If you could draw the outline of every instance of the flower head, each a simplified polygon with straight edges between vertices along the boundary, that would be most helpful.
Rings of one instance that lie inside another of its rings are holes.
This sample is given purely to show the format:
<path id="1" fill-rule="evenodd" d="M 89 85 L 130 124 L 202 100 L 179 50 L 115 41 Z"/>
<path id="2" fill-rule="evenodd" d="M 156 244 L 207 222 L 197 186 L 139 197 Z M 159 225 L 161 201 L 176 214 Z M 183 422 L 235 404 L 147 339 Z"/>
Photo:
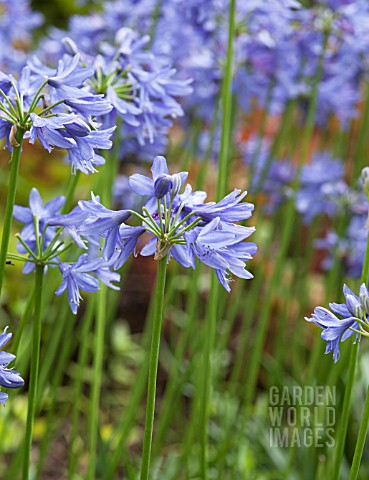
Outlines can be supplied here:
<path id="1" fill-rule="evenodd" d="M 230 274 L 243 278 L 252 278 L 251 274 L 245 269 L 246 263 L 256 251 L 256 244 L 243 241 L 255 230 L 251 227 L 246 227 L 233 223 L 250 218 L 254 205 L 242 201 L 247 193 L 236 190 L 218 202 L 204 203 L 206 192 L 193 192 L 188 184 L 181 194 L 181 188 L 187 176 L 187 172 L 169 175 L 165 157 L 155 157 L 151 168 L 152 178 L 137 174 L 130 176 L 129 183 L 133 191 L 140 195 L 149 197 L 141 214 L 131 210 L 113 211 L 105 208 L 95 196 L 88 202 L 79 202 L 80 209 L 88 213 L 88 217 L 82 219 L 82 224 L 77 225 L 81 219 L 76 217 L 75 227 L 81 235 L 99 235 L 104 238 L 103 257 L 116 269 L 120 268 L 132 253 L 136 253 L 136 248 L 143 234 L 150 237 L 139 252 L 144 256 L 154 255 L 155 260 L 172 257 L 185 268 L 196 266 L 195 258 L 215 269 L 220 283 L 229 291 Z M 141 226 L 132 226 L 124 224 L 130 215 L 137 217 L 141 222 Z"/>

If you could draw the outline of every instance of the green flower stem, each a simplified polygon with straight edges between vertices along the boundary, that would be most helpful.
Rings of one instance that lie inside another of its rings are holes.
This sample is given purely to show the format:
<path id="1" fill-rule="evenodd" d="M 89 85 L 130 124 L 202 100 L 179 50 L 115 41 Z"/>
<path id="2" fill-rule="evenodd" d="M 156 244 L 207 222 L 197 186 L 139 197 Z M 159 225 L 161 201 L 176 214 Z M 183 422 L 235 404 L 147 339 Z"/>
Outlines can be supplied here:
<path id="1" fill-rule="evenodd" d="M 42 396 L 45 391 L 47 385 L 55 373 L 55 364 L 59 364 L 59 356 L 58 347 L 64 344 L 67 337 L 66 333 L 72 320 L 68 302 L 64 302 L 57 311 L 57 315 L 52 318 L 53 323 L 53 333 L 50 341 L 46 342 L 43 349 L 43 354 L 41 360 L 41 367 L 39 372 L 37 397 L 36 404 L 36 413 L 39 411 L 42 399 Z"/>
<path id="2" fill-rule="evenodd" d="M 340 471 L 344 449 L 346 438 L 350 409 L 351 399 L 355 376 L 359 349 L 359 343 L 358 341 L 351 347 L 349 365 L 348 378 L 345 390 L 343 405 L 342 410 L 340 427 L 338 430 L 337 446 L 332 480 L 339 480 Z M 360 284 L 365 283 L 367 286 L 369 277 L 369 234 L 367 238 L 367 243 L 364 261 Z M 361 454 L 358 450 L 357 455 L 360 454 L 359 463 L 361 458 Z M 366 410 L 364 410 L 364 416 L 368 415 L 367 414 Z M 358 447 L 360 450 L 361 446 Z"/>
<path id="3" fill-rule="evenodd" d="M 99 425 L 99 409 L 102 372 L 105 329 L 107 301 L 107 287 L 103 284 L 98 292 L 97 303 L 97 307 L 95 327 L 94 338 L 94 352 L 93 375 L 93 381 L 91 391 L 91 397 L 88 426 L 89 438 L 89 457 L 87 478 L 90 480 L 95 480 L 97 444 Z"/>
<path id="4" fill-rule="evenodd" d="M 231 0 L 229 7 L 229 25 L 228 36 L 227 55 L 222 88 L 222 96 L 221 100 L 222 110 L 222 122 L 221 141 L 219 157 L 217 184 L 217 192 L 218 200 L 226 193 L 228 186 L 228 178 L 227 174 L 229 165 L 228 158 L 230 148 L 231 138 L 230 134 L 231 130 L 232 116 L 232 77 L 233 55 L 233 44 L 235 32 L 235 20 L 236 0 Z"/>
<path id="5" fill-rule="evenodd" d="M 93 378 L 91 390 L 91 399 L 88 423 L 89 441 L 89 461 L 87 477 L 90 480 L 94 480 L 96 475 L 97 453 L 97 445 L 100 414 L 99 416 L 100 392 L 101 388 L 105 333 L 107 318 L 107 289 L 106 285 L 102 285 L 97 296 L 94 342 L 93 373 Z M 114 140 L 114 146 L 111 154 L 106 155 L 106 164 L 98 180 L 98 190 L 100 193 L 102 203 L 110 208 L 112 200 L 113 188 L 115 178 L 118 167 L 120 141 L 119 140 L 120 126 L 118 123 L 117 128 L 117 134 Z"/>
<path id="6" fill-rule="evenodd" d="M 75 174 L 76 175 L 71 175 L 67 187 L 66 196 L 65 194 L 66 199 L 65 203 L 61 211 L 62 214 L 70 213 L 69 212 L 73 204 L 74 193 L 75 193 L 76 188 L 81 176 L 81 171 L 77 170 Z"/>
<path id="7" fill-rule="evenodd" d="M 35 292 L 34 294 L 35 304 L 33 324 L 31 362 L 31 366 L 29 384 L 28 407 L 25 441 L 23 455 L 23 469 L 22 480 L 28 480 L 29 476 L 30 458 L 32 442 L 32 436 L 36 405 L 39 364 L 40 353 L 41 331 L 42 294 L 44 271 L 44 266 L 40 265 L 36 265 L 35 278 Z"/>
<path id="8" fill-rule="evenodd" d="M 70 479 L 74 478 L 77 461 L 76 441 L 78 433 L 79 423 L 79 418 L 81 406 L 82 391 L 84 376 L 88 355 L 88 348 L 90 337 L 89 333 L 92 323 L 95 306 L 92 296 L 87 303 L 87 309 L 83 319 L 83 326 L 81 334 L 81 338 L 82 340 L 79 348 L 78 359 L 78 368 L 76 372 L 75 386 L 74 387 L 72 419 L 71 424 L 71 431 L 69 444 L 70 452 L 68 464 L 68 478 Z"/>
<path id="9" fill-rule="evenodd" d="M 208 479 L 208 434 L 207 429 L 208 423 L 212 380 L 211 358 L 215 343 L 216 331 L 216 323 L 218 307 L 218 295 L 219 291 L 216 277 L 212 274 L 211 281 L 211 287 L 210 291 L 207 315 L 207 328 L 204 329 L 205 338 L 204 339 L 203 362 L 202 369 L 202 388 L 200 410 L 200 431 L 201 435 L 200 462 L 201 479 Z"/>
<path id="10" fill-rule="evenodd" d="M 36 474 L 35 478 L 40 479 L 44 463 L 49 449 L 52 444 L 51 440 L 53 432 L 58 431 L 58 424 L 63 417 L 55 418 L 55 411 L 62 382 L 72 350 L 75 346 L 76 341 L 79 335 L 73 335 L 73 331 L 75 331 L 75 316 L 68 310 L 65 311 L 63 322 L 61 322 L 65 328 L 63 332 L 65 337 L 68 341 L 62 342 L 60 351 L 58 356 L 58 360 L 55 364 L 55 369 L 51 375 L 50 390 L 51 404 L 48 409 L 46 419 L 46 425 L 53 426 L 46 430 L 39 447 L 39 457 L 37 463 Z M 42 390 L 42 385 L 40 380 L 40 390 Z"/>
<path id="11" fill-rule="evenodd" d="M 116 473 L 122 456 L 122 452 L 126 448 L 125 443 L 130 432 L 137 417 L 137 412 L 140 402 L 143 397 L 147 381 L 147 373 L 149 366 L 149 356 L 146 356 L 137 373 L 136 380 L 129 405 L 125 410 L 120 423 L 112 436 L 112 440 L 109 445 L 109 449 L 115 452 L 108 463 L 108 470 L 106 474 L 106 480 L 112 480 L 116 478 Z M 143 335 L 143 346 L 146 351 L 149 348 L 152 329 L 152 321 L 155 297 L 152 295 L 150 300 L 148 312 L 146 317 L 145 328 Z"/>
<path id="12" fill-rule="evenodd" d="M 364 407 L 357 441 L 353 460 L 350 472 L 349 480 L 356 480 L 359 472 L 360 465 L 365 443 L 366 438 L 369 424 L 369 388 L 368 386 L 366 397 L 366 399 Z"/>
<path id="13" fill-rule="evenodd" d="M 167 258 L 165 257 L 159 261 L 157 279 L 157 285 L 155 294 L 156 298 L 153 322 L 149 365 L 147 398 L 145 427 L 140 478 L 142 480 L 148 480 L 149 476 L 154 419 L 156 390 L 156 384 L 158 365 L 161 331 L 164 309 L 164 299 L 167 264 Z"/>
<path id="14" fill-rule="evenodd" d="M 12 345 L 12 354 L 17 355 L 19 344 L 21 340 L 22 334 L 26 325 L 27 325 L 32 315 L 34 303 L 34 288 L 30 294 L 26 306 L 22 315 L 16 333 L 15 331 L 14 339 Z"/>
<path id="15" fill-rule="evenodd" d="M 24 134 L 24 130 L 19 128 L 16 134 L 16 140 L 19 146 L 13 148 L 11 159 L 11 168 L 9 182 L 4 220 L 2 237 L 0 255 L 0 297 L 4 281 L 6 261 L 6 257 L 8 249 L 11 230 L 13 213 L 15 201 L 18 176 L 21 152 L 21 146 Z"/>
<path id="16" fill-rule="evenodd" d="M 208 434 L 207 430 L 209 415 L 209 407 L 212 381 L 211 362 L 211 358 L 215 343 L 216 328 L 219 296 L 219 285 L 213 272 L 211 283 L 206 321 L 204 350 L 203 348 L 202 389 L 200 403 L 200 438 L 201 446 L 199 452 L 200 457 L 199 459 L 201 476 L 202 480 L 208 480 Z M 235 22 L 236 0 L 231 0 L 229 6 L 229 21 L 227 52 L 222 88 L 221 105 L 222 115 L 221 141 L 218 168 L 216 193 L 218 201 L 225 195 L 228 187 L 229 159 L 229 154 L 231 142 L 232 114 L 232 77 L 233 55 L 233 45 L 235 33 Z"/>
<path id="17" fill-rule="evenodd" d="M 174 356 L 168 377 L 168 382 L 161 403 L 160 416 L 159 416 L 153 452 L 155 458 L 159 453 L 171 421 L 174 417 L 179 404 L 182 391 L 181 387 L 186 381 L 188 376 L 183 373 L 181 369 L 183 359 L 186 349 L 195 335 L 196 321 L 198 317 L 198 306 L 199 302 L 198 285 L 200 274 L 200 263 L 196 269 L 192 271 L 191 280 L 192 287 L 189 292 L 188 305 L 185 307 L 188 314 L 184 330 L 181 333 L 173 352 Z"/>
<path id="18" fill-rule="evenodd" d="M 13 105 L 10 101 L 8 97 L 3 91 L 4 90 L 0 89 L 0 93 L 6 101 L 9 107 L 10 111 L 14 117 L 15 118 L 17 119 L 18 117 L 18 113 L 15 109 Z"/>

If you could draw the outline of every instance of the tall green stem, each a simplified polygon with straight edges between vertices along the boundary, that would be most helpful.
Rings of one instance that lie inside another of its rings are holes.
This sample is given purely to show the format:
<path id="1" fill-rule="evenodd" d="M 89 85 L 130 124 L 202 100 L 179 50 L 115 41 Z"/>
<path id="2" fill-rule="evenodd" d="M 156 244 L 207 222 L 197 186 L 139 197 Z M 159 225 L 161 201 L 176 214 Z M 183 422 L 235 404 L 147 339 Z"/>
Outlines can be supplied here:
<path id="1" fill-rule="evenodd" d="M 88 430 L 89 428 L 89 454 L 88 479 L 93 480 L 96 478 L 97 446 L 99 423 L 99 410 L 104 348 L 105 333 L 107 317 L 107 289 L 106 285 L 102 285 L 98 293 L 96 308 L 96 317 L 94 339 L 93 378 L 91 393 L 91 397 L 89 421 Z M 114 148 L 111 155 L 107 155 L 105 169 L 101 174 L 98 184 L 98 189 L 100 192 L 102 202 L 109 208 L 112 202 L 112 195 L 114 182 L 118 166 L 119 154 L 119 135 L 117 135 L 114 142 Z M 118 134 L 119 132 L 119 124 L 118 126 Z"/>
<path id="2" fill-rule="evenodd" d="M 17 184 L 23 136 L 24 136 L 24 130 L 19 128 L 16 134 L 16 139 L 18 146 L 13 148 L 11 159 L 11 167 L 7 197 L 3 228 L 0 256 L 0 297 L 1 295 L 5 272 L 6 260 L 11 230 L 13 213 L 15 201 Z"/>
<path id="3" fill-rule="evenodd" d="M 365 443 L 367 433 L 369 424 L 369 388 L 368 386 L 366 397 L 362 418 L 357 441 L 353 460 L 351 468 L 349 480 L 356 480 L 359 472 L 360 465 Z"/>
<path id="4" fill-rule="evenodd" d="M 149 364 L 148 385 L 145 428 L 141 467 L 140 480 L 148 480 L 149 476 L 150 463 L 153 431 L 156 393 L 156 383 L 158 366 L 160 342 L 164 308 L 164 297 L 166 277 L 167 262 L 167 258 L 165 257 L 159 262 L 157 278 L 157 285 L 155 294 L 156 298 L 152 330 L 152 335 Z"/>
<path id="5" fill-rule="evenodd" d="M 103 358 L 106 312 L 107 305 L 106 298 L 107 298 L 106 291 L 107 287 L 103 285 L 98 293 L 97 310 L 94 339 L 94 353 L 93 376 L 89 420 L 89 455 L 88 474 L 87 478 L 90 480 L 95 480 L 97 442 L 99 422 L 99 409 Z"/>
<path id="6" fill-rule="evenodd" d="M 40 352 L 41 332 L 42 293 L 44 272 L 44 266 L 40 265 L 36 265 L 35 280 L 35 290 L 34 294 L 35 302 L 35 306 L 33 324 L 32 343 L 31 364 L 29 384 L 28 407 L 26 430 L 24 449 L 23 469 L 22 480 L 28 480 L 29 476 L 30 457 L 32 442 L 32 437 L 35 413 L 37 396 L 37 390 Z"/>
<path id="7" fill-rule="evenodd" d="M 222 120 L 221 141 L 219 158 L 217 184 L 217 195 L 218 199 L 225 195 L 227 188 L 228 178 L 227 174 L 228 170 L 228 159 L 231 140 L 232 106 L 232 77 L 233 55 L 233 43 L 235 32 L 235 8 L 236 0 L 231 0 L 229 8 L 229 26 L 228 35 L 227 56 L 223 81 L 221 102 L 222 106 Z"/>
<path id="8" fill-rule="evenodd" d="M 219 286 L 213 274 L 211 284 L 207 318 L 207 325 L 205 329 L 205 347 L 203 351 L 202 390 L 200 404 L 200 432 L 201 438 L 200 459 L 201 479 L 207 480 L 208 476 L 208 436 L 207 429 L 209 414 L 209 406 L 211 391 L 211 356 L 214 349 L 216 332 L 216 326 L 219 298 Z M 228 183 L 228 177 L 229 167 L 228 163 L 231 138 L 232 110 L 232 76 L 233 54 L 233 44 L 235 32 L 235 22 L 236 0 L 231 0 L 229 6 L 229 23 L 227 53 L 222 89 L 221 105 L 222 107 L 222 124 L 220 153 L 218 166 L 217 187 L 216 193 L 218 201 L 226 194 Z"/>
<path id="9" fill-rule="evenodd" d="M 87 305 L 87 309 L 83 319 L 82 338 L 78 355 L 78 368 L 76 376 L 74 391 L 74 396 L 71 426 L 71 431 L 69 444 L 70 448 L 70 453 L 68 465 L 68 478 L 70 479 L 74 478 L 76 465 L 77 461 L 76 442 L 78 431 L 80 410 L 82 395 L 83 379 L 88 356 L 88 350 L 89 334 L 92 322 L 95 305 L 94 304 L 93 298 L 90 298 Z"/>
<path id="10" fill-rule="evenodd" d="M 338 480 L 340 472 L 346 437 L 349 417 L 351 399 L 355 376 L 359 346 L 359 341 L 353 346 L 350 352 L 350 357 L 348 377 L 347 384 L 345 390 L 341 419 L 337 444 L 336 456 L 335 458 L 333 480 Z M 364 283 L 367 285 L 369 277 L 369 234 L 367 238 L 367 243 L 364 261 L 361 278 L 361 284 Z M 359 451 L 354 453 L 359 455 Z M 359 463 L 361 458 L 361 452 L 360 454 Z M 365 410 L 364 413 L 366 415 Z"/>

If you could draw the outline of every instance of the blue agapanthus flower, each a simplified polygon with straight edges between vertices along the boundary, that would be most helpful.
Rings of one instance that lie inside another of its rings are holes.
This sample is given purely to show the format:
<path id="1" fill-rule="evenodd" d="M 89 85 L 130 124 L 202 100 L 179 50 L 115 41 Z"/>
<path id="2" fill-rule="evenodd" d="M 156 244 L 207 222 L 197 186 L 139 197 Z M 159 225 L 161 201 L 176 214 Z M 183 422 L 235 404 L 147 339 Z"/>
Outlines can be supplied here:
<path id="1" fill-rule="evenodd" d="M 37 138 L 43 147 L 50 152 L 55 147 L 65 149 L 68 153 L 68 158 L 71 163 L 73 174 L 77 169 L 87 174 L 97 171 L 95 167 L 101 165 L 105 162 L 98 152 L 100 150 L 110 149 L 112 145 L 110 138 L 115 128 L 100 129 L 101 124 L 96 121 L 96 117 L 106 116 L 114 108 L 107 99 L 98 94 L 91 93 L 86 88 L 87 79 L 94 75 L 95 69 L 88 67 L 82 66 L 79 54 L 73 56 L 65 55 L 60 60 L 56 70 L 45 67 L 35 60 L 21 70 L 17 81 L 10 75 L 1 72 L 0 79 L 2 90 L 0 98 L 0 138 L 6 138 L 8 149 L 17 146 L 16 133 L 19 128 L 25 131 L 24 139 L 28 137 L 30 142 L 34 144 Z"/>
<path id="2" fill-rule="evenodd" d="M 360 335 L 369 336 L 368 330 L 369 326 L 369 294 L 366 285 L 362 284 L 360 288 L 360 292 L 359 296 L 355 295 L 345 284 L 343 290 L 346 302 L 342 304 L 334 303 L 329 304 L 331 311 L 323 307 L 316 307 L 311 318 L 305 318 L 306 321 L 314 323 L 323 329 L 321 336 L 327 343 L 326 349 L 326 353 L 333 352 L 334 363 L 338 361 L 340 356 L 339 343 L 354 335 L 355 341 L 359 338 Z"/>
<path id="3" fill-rule="evenodd" d="M 218 202 L 204 203 L 207 193 L 200 191 L 194 193 L 188 184 L 180 194 L 181 187 L 187 176 L 187 172 L 169 175 L 165 157 L 155 157 L 151 170 L 152 178 L 137 174 L 130 176 L 129 183 L 134 192 L 148 198 L 141 214 L 131 210 L 114 211 L 104 207 L 96 196 L 92 195 L 92 201 L 79 201 L 79 208 L 73 214 L 57 217 L 52 221 L 53 225 L 64 225 L 70 228 L 74 227 L 74 234 L 80 243 L 90 235 L 98 235 L 104 239 L 103 259 L 116 269 L 121 267 L 132 253 L 136 254 L 141 241 L 140 253 L 144 256 L 154 255 L 155 260 L 172 257 L 185 268 L 196 266 L 195 258 L 215 269 L 220 283 L 229 291 L 229 282 L 232 274 L 242 278 L 252 278 L 251 274 L 245 269 L 247 260 L 250 260 L 257 249 L 255 244 L 243 241 L 254 232 L 255 228 L 242 226 L 236 223 L 251 218 L 254 205 L 242 201 L 247 193 L 236 190 Z M 125 223 L 131 215 L 139 219 L 142 225 L 132 226 Z M 70 294 L 74 304 L 78 303 L 78 289 L 70 287 Z M 97 284 L 93 281 L 84 284 L 85 288 L 95 289 Z M 67 289 L 67 278 L 63 284 L 63 289 Z M 68 274 L 75 269 L 65 269 Z M 78 264 L 78 271 L 85 266 Z M 86 217 L 81 216 L 82 212 L 88 213 Z M 68 285 L 79 285 L 70 281 Z"/>
<path id="4" fill-rule="evenodd" d="M 7 368 L 10 363 L 15 360 L 15 355 L 2 351 L 0 353 L 0 386 L 7 388 L 19 388 L 24 385 L 24 381 L 21 377 L 19 373 L 11 368 Z M 12 333 L 7 333 L 7 326 L 3 332 L 0 336 L 0 350 L 4 347 L 12 337 Z M 0 392 L 0 403 L 5 406 L 5 403 L 8 398 L 7 394 L 3 392 Z"/>
<path id="5" fill-rule="evenodd" d="M 44 265 L 46 270 L 48 266 L 58 266 L 63 278 L 61 286 L 57 289 L 56 294 L 60 295 L 67 289 L 68 298 L 72 312 L 76 314 L 81 299 L 80 290 L 91 292 L 99 290 L 100 280 L 112 289 L 119 289 L 114 283 L 119 281 L 120 275 L 112 270 L 113 263 L 105 261 L 105 257 L 113 255 L 106 251 L 110 244 L 115 244 L 119 227 L 131 214 L 127 211 L 115 212 L 104 208 L 100 203 L 98 198 L 94 197 L 91 202 L 82 202 L 68 214 L 60 214 L 60 210 L 66 199 L 60 195 L 44 205 L 37 189 L 33 188 L 30 194 L 29 207 L 15 206 L 14 217 L 25 225 L 18 237 L 17 249 L 19 253 L 28 257 L 12 256 L 11 258 L 24 261 L 23 273 L 29 273 L 33 271 L 36 263 Z M 74 262 L 60 261 L 62 254 L 75 244 L 89 253 L 84 253 Z M 113 236 L 113 240 L 107 238 L 103 252 L 104 258 L 100 256 L 100 237 L 94 233 L 106 227 L 105 237 Z M 97 215 L 91 223 L 91 211 Z"/>

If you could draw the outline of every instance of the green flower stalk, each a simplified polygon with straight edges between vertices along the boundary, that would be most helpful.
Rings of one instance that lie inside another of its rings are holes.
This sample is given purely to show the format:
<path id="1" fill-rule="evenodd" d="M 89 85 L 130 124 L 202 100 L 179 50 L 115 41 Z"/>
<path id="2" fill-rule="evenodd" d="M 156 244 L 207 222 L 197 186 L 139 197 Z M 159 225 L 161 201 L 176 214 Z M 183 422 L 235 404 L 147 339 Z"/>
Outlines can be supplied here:
<path id="1" fill-rule="evenodd" d="M 149 358 L 149 368 L 146 413 L 145 428 L 140 478 L 142 480 L 148 480 L 149 474 L 152 445 L 152 441 L 154 421 L 156 390 L 156 383 L 158 366 L 160 342 L 164 310 L 164 296 L 166 279 L 167 263 L 167 256 L 160 260 L 158 264 L 157 283 L 155 295 L 156 298 L 155 305 L 152 332 L 152 337 Z"/>
<path id="2" fill-rule="evenodd" d="M 44 272 L 44 265 L 36 265 L 35 280 L 35 292 L 34 296 L 35 302 L 35 306 L 32 330 L 32 342 L 31 363 L 31 367 L 29 385 L 28 408 L 27 416 L 26 431 L 23 454 L 22 480 L 29 480 L 30 457 L 32 444 L 32 438 L 37 398 L 37 390 L 39 369 L 40 351 L 41 336 L 42 302 L 42 295 Z"/>
<path id="3" fill-rule="evenodd" d="M 15 134 L 11 159 L 11 167 L 8 190 L 2 237 L 0 255 L 0 297 L 1 295 L 4 279 L 6 260 L 11 230 L 13 213 L 15 201 L 20 160 L 23 136 L 24 136 L 24 130 L 19 128 Z"/>

